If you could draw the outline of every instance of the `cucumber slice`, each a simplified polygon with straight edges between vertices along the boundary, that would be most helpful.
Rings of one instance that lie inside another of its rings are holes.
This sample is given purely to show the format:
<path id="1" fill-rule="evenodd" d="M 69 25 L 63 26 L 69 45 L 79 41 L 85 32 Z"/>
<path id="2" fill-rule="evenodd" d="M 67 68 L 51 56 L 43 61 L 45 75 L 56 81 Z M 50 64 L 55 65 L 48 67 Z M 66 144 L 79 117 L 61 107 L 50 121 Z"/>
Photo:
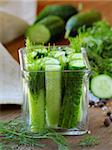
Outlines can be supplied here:
<path id="1" fill-rule="evenodd" d="M 58 126 L 59 118 L 60 111 L 61 97 L 61 66 L 59 65 L 46 65 L 45 72 L 45 76 L 46 92 L 46 117 L 47 125 L 50 127 L 54 128 Z"/>
<path id="2" fill-rule="evenodd" d="M 48 28 L 41 24 L 36 24 L 32 26 L 27 30 L 26 35 L 31 41 L 31 42 L 36 43 L 46 43 L 50 40 L 51 36 L 50 31 L 49 32 Z"/>
<path id="3" fill-rule="evenodd" d="M 71 61 L 69 64 L 69 69 L 80 69 L 85 68 L 85 64 L 84 64 L 83 60 L 73 60 L 75 61 Z"/>
<path id="4" fill-rule="evenodd" d="M 54 58 L 47 58 L 45 62 L 46 65 L 59 65 L 60 62 L 56 59 Z"/>
<path id="5" fill-rule="evenodd" d="M 74 54 L 72 53 L 69 58 L 72 60 L 83 60 L 83 57 L 82 53 L 76 53 Z"/>
<path id="6" fill-rule="evenodd" d="M 112 96 L 112 78 L 110 76 L 103 74 L 101 75 L 99 75 L 93 78 L 91 82 L 91 90 L 95 96 L 99 97 L 100 98 L 111 98 Z"/>

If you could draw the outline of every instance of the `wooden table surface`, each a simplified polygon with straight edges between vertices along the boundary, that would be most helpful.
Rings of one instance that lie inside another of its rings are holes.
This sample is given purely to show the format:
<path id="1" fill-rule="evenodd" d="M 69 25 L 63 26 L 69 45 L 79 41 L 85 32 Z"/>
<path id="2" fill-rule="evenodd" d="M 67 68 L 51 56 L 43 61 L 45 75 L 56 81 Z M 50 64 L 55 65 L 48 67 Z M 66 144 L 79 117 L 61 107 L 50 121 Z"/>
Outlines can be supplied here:
<path id="1" fill-rule="evenodd" d="M 99 108 L 95 108 L 91 107 L 93 108 L 89 108 L 89 130 L 92 132 L 90 133 L 96 137 L 98 137 L 100 142 L 99 145 L 94 146 L 90 147 L 83 147 L 83 148 L 78 146 L 78 142 L 82 139 L 85 137 L 83 136 L 67 136 L 67 141 L 69 142 L 71 149 L 72 150 L 112 150 L 112 125 L 108 126 L 110 127 L 105 127 L 103 124 L 104 118 L 105 120 L 106 113 Z M 20 115 L 21 114 L 21 110 L 19 106 L 15 105 L 11 105 L 10 107 L 8 106 L 2 106 L 2 108 L 0 112 L 0 120 L 11 120 Z M 46 140 L 42 140 L 42 143 L 46 144 L 46 146 L 43 150 L 57 150 L 57 148 L 55 144 L 50 141 Z M 112 100 L 107 106 L 112 110 Z M 42 150 L 40 149 L 38 148 L 34 150 Z M 19 149 L 19 150 L 23 150 L 23 149 Z M 26 149 L 24 149 L 24 150 L 28 150 Z"/>
<path id="2" fill-rule="evenodd" d="M 89 109 L 90 127 L 91 133 L 100 139 L 100 144 L 94 147 L 90 147 L 80 148 L 77 144 L 78 141 L 84 137 L 82 136 L 71 136 L 67 137 L 68 140 L 71 146 L 71 149 L 74 150 L 112 150 L 112 126 L 111 126 L 107 128 L 103 126 L 103 122 L 105 117 L 105 114 L 101 109 L 97 108 L 91 108 Z M 84 10 L 87 10 L 91 8 L 95 8 L 102 12 L 103 18 L 106 18 L 112 25 L 112 1 L 106 0 L 101 1 L 95 0 L 90 1 L 88 0 L 71 0 L 59 1 L 59 0 L 54 2 L 53 0 L 47 0 L 45 1 L 42 0 L 38 1 L 38 11 L 40 11 L 46 4 L 61 3 L 70 3 L 74 5 L 78 5 L 80 3 L 78 2 L 83 2 L 84 8 Z M 0 113 L 0 120 L 9 120 L 14 118 L 18 116 L 18 114 L 19 116 L 21 111 L 20 106 L 15 105 L 12 105 L 8 106 L 1 106 Z M 11 55 L 18 61 L 18 49 L 22 47 L 24 47 L 24 36 L 21 37 L 5 45 Z M 45 140 L 44 139 L 44 143 L 48 144 L 44 150 L 56 150 L 57 148 L 54 144 L 49 141 Z M 62 42 L 58 42 L 55 44 L 67 44 L 69 43 L 65 40 L 60 41 Z M 110 109 L 111 109 L 111 102 L 108 104 Z M 36 149 L 39 150 L 39 149 L 40 148 Z"/>

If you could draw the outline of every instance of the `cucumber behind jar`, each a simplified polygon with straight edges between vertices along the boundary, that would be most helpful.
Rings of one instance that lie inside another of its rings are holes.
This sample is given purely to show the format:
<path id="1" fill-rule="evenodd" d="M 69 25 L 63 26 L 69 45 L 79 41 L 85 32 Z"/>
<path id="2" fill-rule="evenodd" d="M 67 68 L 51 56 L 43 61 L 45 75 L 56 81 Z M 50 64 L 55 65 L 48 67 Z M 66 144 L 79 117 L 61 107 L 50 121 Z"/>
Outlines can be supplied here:
<path id="1" fill-rule="evenodd" d="M 65 27 L 65 23 L 63 19 L 58 16 L 51 15 L 47 16 L 47 17 L 43 19 L 38 22 L 39 24 L 43 24 L 44 25 L 49 29 L 51 36 L 50 40 L 52 40 L 52 41 L 56 39 L 59 39 L 59 35 L 60 37 L 63 33 L 64 35 Z"/>
<path id="2" fill-rule="evenodd" d="M 33 43 L 39 43 L 37 44 L 42 43 L 47 43 L 49 40 L 51 36 L 51 34 L 48 28 L 44 25 L 40 24 L 35 24 L 37 25 L 30 26 L 27 31 L 26 33 L 26 37 Z"/>
<path id="3" fill-rule="evenodd" d="M 32 43 L 35 43 L 40 44 L 40 43 L 44 44 L 50 41 L 51 40 L 55 40 L 60 38 L 60 35 L 64 33 L 65 28 L 65 24 L 64 22 L 60 17 L 51 15 L 52 16 L 48 16 L 42 20 L 35 24 L 29 27 L 26 33 L 26 37 L 29 38 Z"/>
<path id="4" fill-rule="evenodd" d="M 47 5 L 39 14 L 37 17 L 36 21 L 34 22 L 36 23 L 46 17 L 50 15 L 55 15 L 60 17 L 64 20 L 66 21 L 73 15 L 77 13 L 78 13 L 78 12 L 77 8 L 71 5 Z"/>
<path id="5" fill-rule="evenodd" d="M 71 32 L 73 31 L 77 31 L 78 28 L 84 25 L 87 27 L 90 26 L 95 22 L 100 20 L 101 19 L 101 15 L 98 11 L 94 10 L 89 10 L 91 11 L 83 12 L 79 13 L 73 16 L 67 21 L 66 25 L 65 29 L 66 28 L 65 38 L 68 38 Z"/>

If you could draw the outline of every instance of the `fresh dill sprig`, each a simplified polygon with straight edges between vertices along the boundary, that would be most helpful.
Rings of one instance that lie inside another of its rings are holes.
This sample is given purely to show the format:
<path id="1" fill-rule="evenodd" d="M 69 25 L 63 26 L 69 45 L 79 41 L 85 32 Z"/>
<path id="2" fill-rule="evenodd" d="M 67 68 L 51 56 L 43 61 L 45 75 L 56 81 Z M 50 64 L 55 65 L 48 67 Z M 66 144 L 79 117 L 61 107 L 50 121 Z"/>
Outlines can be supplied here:
<path id="1" fill-rule="evenodd" d="M 95 76 L 97 75 L 95 74 L 107 74 L 111 76 L 112 78 L 112 59 L 111 61 L 112 55 L 112 28 L 109 24 L 108 22 L 104 21 L 99 21 L 95 23 L 94 23 L 92 27 L 86 29 L 83 27 L 79 29 L 78 34 L 75 38 L 69 38 L 70 44 L 73 49 L 77 52 L 80 52 L 81 47 L 85 47 L 86 49 L 89 60 L 90 65 L 92 69 L 92 77 Z"/>
<path id="2" fill-rule="evenodd" d="M 65 138 L 61 135 L 52 130 L 48 129 L 47 129 L 41 133 L 33 133 L 27 130 L 26 129 L 25 123 L 20 119 L 16 119 L 9 122 L 0 122 L 0 150 L 5 150 L 5 147 L 7 150 L 7 148 L 12 150 L 15 144 L 16 147 L 22 146 L 35 147 L 43 148 L 45 146 L 44 144 L 40 144 L 39 141 L 41 139 L 49 139 L 56 143 L 58 145 L 58 149 L 61 150 L 69 150 L 68 144 Z"/>
<path id="3" fill-rule="evenodd" d="M 100 142 L 99 143 L 99 138 L 96 137 L 91 135 L 87 135 L 84 137 L 85 138 L 81 140 L 78 144 L 79 146 L 84 147 L 94 146 L 99 144 Z"/>

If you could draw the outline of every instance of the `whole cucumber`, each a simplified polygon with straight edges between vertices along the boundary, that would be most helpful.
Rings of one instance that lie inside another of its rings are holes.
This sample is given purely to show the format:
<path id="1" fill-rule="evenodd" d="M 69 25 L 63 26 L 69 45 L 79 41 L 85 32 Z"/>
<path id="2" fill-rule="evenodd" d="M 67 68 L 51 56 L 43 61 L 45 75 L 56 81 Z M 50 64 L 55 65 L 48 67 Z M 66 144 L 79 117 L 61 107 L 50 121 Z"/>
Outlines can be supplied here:
<path id="1" fill-rule="evenodd" d="M 27 29 L 25 36 L 27 37 L 25 38 L 27 38 L 33 43 L 39 44 L 44 43 L 46 43 L 50 40 L 51 36 L 50 32 L 47 27 L 41 24 L 36 24 L 31 26 Z"/>
<path id="2" fill-rule="evenodd" d="M 26 37 L 28 37 L 31 41 L 31 42 L 39 44 L 37 43 L 44 43 L 44 44 L 51 40 L 54 40 L 59 39 L 59 35 L 64 33 L 65 27 L 65 23 L 60 17 L 56 16 L 55 16 L 51 15 L 53 16 L 48 16 L 37 23 L 29 27 L 26 33 Z"/>
<path id="3" fill-rule="evenodd" d="M 74 7 L 70 5 L 47 5 L 39 14 L 37 17 L 36 21 L 34 22 L 36 23 L 44 18 L 49 15 L 55 15 L 60 17 L 64 20 L 67 21 L 70 17 L 78 12 L 78 10 Z"/>
<path id="4" fill-rule="evenodd" d="M 45 25 L 49 30 L 51 34 L 51 39 L 49 40 L 54 40 L 58 38 L 56 37 L 60 38 L 58 36 L 64 33 L 65 29 L 65 24 L 64 20 L 63 20 L 59 17 L 57 16 L 52 15 L 48 16 L 37 23 Z"/>
<path id="5" fill-rule="evenodd" d="M 90 26 L 95 22 L 100 20 L 101 19 L 101 15 L 100 12 L 99 12 L 95 10 L 90 10 L 90 11 L 78 13 L 78 14 L 73 16 L 67 21 L 66 25 L 65 29 L 66 28 L 65 38 L 68 38 L 71 32 L 74 30 L 76 31 L 78 28 L 84 25 L 87 27 Z"/>

